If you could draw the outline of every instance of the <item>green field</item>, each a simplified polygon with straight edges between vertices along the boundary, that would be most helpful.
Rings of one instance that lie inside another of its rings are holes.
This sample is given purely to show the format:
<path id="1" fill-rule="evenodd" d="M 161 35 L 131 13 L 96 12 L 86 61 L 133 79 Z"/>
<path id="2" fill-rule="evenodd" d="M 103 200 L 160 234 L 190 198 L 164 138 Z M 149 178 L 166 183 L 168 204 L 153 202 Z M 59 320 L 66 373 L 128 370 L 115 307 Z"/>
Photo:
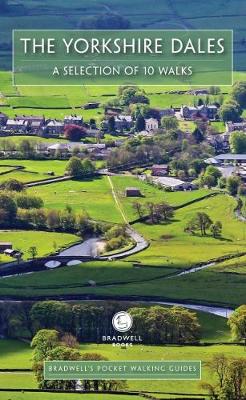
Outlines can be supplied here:
<path id="1" fill-rule="evenodd" d="M 67 205 L 70 205 L 77 213 L 86 211 L 94 219 L 112 222 L 122 222 L 122 219 L 114 203 L 111 191 L 110 186 L 106 177 L 101 177 L 90 180 L 80 181 L 68 181 L 37 187 L 29 188 L 28 193 L 39 196 L 44 200 L 45 207 L 49 208 L 62 209 Z"/>
<path id="2" fill-rule="evenodd" d="M 44 186 L 30 188 L 28 193 L 40 196 L 44 201 L 45 207 L 52 208 L 62 209 L 67 203 L 77 212 L 84 210 L 88 212 L 95 219 L 113 222 L 123 222 L 120 214 L 115 205 L 112 194 L 112 191 L 109 183 L 107 177 L 102 177 L 87 181 L 67 181 Z M 114 184 L 121 202 L 130 220 L 137 218 L 132 207 L 132 203 L 137 200 L 143 203 L 147 201 L 168 201 L 174 206 L 182 204 L 203 196 L 210 192 L 206 190 L 201 190 L 188 192 L 168 193 L 164 192 L 133 177 L 113 177 L 112 180 Z M 124 192 L 127 186 L 136 186 L 140 188 L 144 198 L 130 199 L 125 197 Z"/>
<path id="3" fill-rule="evenodd" d="M 0 106 L 0 111 L 5 113 L 13 118 L 16 114 L 33 115 L 45 115 L 46 118 L 55 118 L 62 119 L 68 114 L 73 113 L 82 114 L 87 122 L 90 118 L 94 118 L 98 121 L 102 118 L 104 111 L 103 106 L 107 101 L 112 100 L 117 93 L 117 87 L 87 87 L 83 86 L 79 87 L 13 87 L 10 73 L 1 71 L 0 74 L 0 93 L 2 94 Z M 187 94 L 167 93 L 175 87 L 162 86 L 159 88 L 149 86 L 144 88 L 150 100 L 150 105 L 153 107 L 166 108 L 171 106 L 175 107 L 179 107 L 184 104 L 193 105 L 197 98 L 191 94 Z M 93 110 L 81 110 L 80 107 L 89 102 L 100 102 L 100 107 Z M 245 73 L 241 72 L 234 72 L 234 80 L 245 80 Z M 192 129 L 193 125 L 181 122 L 180 127 L 185 130 L 188 125 L 188 130 Z M 225 99 L 230 88 L 226 87 L 221 87 Z M 219 131 L 223 131 L 221 124 L 213 123 L 214 127 Z M 179 90 L 189 90 L 190 86 L 184 86 Z"/>
<path id="4" fill-rule="evenodd" d="M 206 189 L 202 189 L 198 190 L 190 191 L 166 192 L 160 189 L 153 185 L 147 183 L 135 177 L 129 176 L 112 176 L 111 179 L 118 196 L 119 200 L 123 207 L 126 213 L 129 220 L 135 220 L 138 216 L 132 208 L 132 204 L 137 201 L 142 204 L 149 202 L 167 202 L 173 206 L 179 206 L 183 204 L 187 203 L 193 200 L 198 199 L 212 192 Z M 125 196 L 125 189 L 128 187 L 136 187 L 140 189 L 142 197 L 134 198 L 130 198 Z"/>
<path id="5" fill-rule="evenodd" d="M 202 200 L 176 210 L 174 218 L 169 224 L 152 225 L 141 223 L 134 224 L 134 228 L 144 236 L 150 243 L 149 249 L 129 257 L 128 261 L 101 263 L 85 263 L 80 266 L 67 267 L 51 272 L 39 272 L 34 275 L 5 279 L 0 285 L 2 294 L 17 294 L 26 297 L 35 295 L 60 294 L 83 294 L 90 293 L 100 295 L 145 295 L 204 303 L 212 303 L 235 306 L 245 302 L 245 273 L 244 260 L 235 258 L 225 263 L 221 263 L 196 273 L 170 279 L 166 279 L 167 275 L 177 272 L 181 269 L 186 269 L 201 262 L 205 263 L 224 255 L 235 255 L 245 251 L 245 224 L 237 220 L 233 213 L 236 203 L 235 199 L 225 194 L 218 194 L 217 196 Z M 86 210 L 94 219 L 116 222 L 122 222 L 121 214 L 115 204 L 107 177 L 103 177 L 86 182 L 70 181 L 28 189 L 30 193 L 40 196 L 44 199 L 45 207 L 63 209 L 67 203 L 77 212 Z M 205 211 L 214 221 L 220 220 L 223 226 L 222 237 L 218 240 L 210 236 L 190 235 L 184 232 L 184 228 L 188 220 L 198 211 Z M 141 201 L 168 201 L 173 205 L 184 204 L 207 193 L 207 191 L 179 192 L 167 193 L 142 182 L 137 183 L 144 195 Z M 130 218 L 136 218 L 132 211 L 131 205 L 132 199 L 128 199 L 123 196 L 123 189 L 129 185 L 135 184 L 136 178 L 126 177 L 112 177 L 121 206 Z M 89 279 L 95 280 L 98 285 L 93 288 L 86 286 Z M 136 261 L 140 264 L 140 268 L 132 267 Z M 48 285 L 46 276 L 50 273 Z"/>
<path id="6" fill-rule="evenodd" d="M 221 194 L 201 201 L 175 211 L 174 221 L 168 224 L 158 225 L 154 227 L 147 224 L 138 224 L 134 225 L 137 230 L 150 240 L 151 246 L 144 252 L 139 254 L 138 259 L 144 263 L 167 265 L 171 263 L 177 266 L 188 267 L 194 263 L 207 260 L 218 257 L 222 255 L 240 252 L 244 252 L 246 237 L 245 224 L 237 220 L 234 215 L 233 211 L 236 206 L 236 201 L 227 195 Z M 183 231 L 187 223 L 195 213 L 205 211 L 213 220 L 221 220 L 223 227 L 222 235 L 221 239 L 215 239 L 210 235 L 203 237 L 199 235 L 189 235 Z"/>
<path id="7" fill-rule="evenodd" d="M 16 179 L 24 183 L 42 180 L 50 178 L 49 172 L 53 172 L 55 176 L 63 176 L 66 168 L 67 161 L 59 160 L 36 161 L 30 160 L 0 160 L 0 172 L 6 170 L 10 171 L 9 173 L 0 175 L 0 183 L 10 179 Z M 18 166 L 22 166 L 25 168 L 22 170 L 15 170 L 13 169 Z"/>
<path id="8" fill-rule="evenodd" d="M 0 230 L 0 241 L 6 242 L 5 241 L 13 243 L 13 248 L 20 250 L 24 253 L 24 258 L 31 257 L 28 253 L 28 249 L 32 246 L 36 246 L 38 252 L 38 256 L 42 256 L 47 255 L 54 251 L 54 243 L 56 243 L 58 249 L 60 248 L 67 247 L 71 244 L 76 242 L 80 239 L 76 236 L 71 234 L 58 233 L 54 232 L 34 231 L 8 231 Z M 3 256 L 1 254 L 1 260 L 3 260 Z"/>
<path id="9" fill-rule="evenodd" d="M 65 168 L 67 161 L 59 160 L 45 160 L 39 161 L 35 160 L 1 160 L 0 163 L 1 166 L 22 166 L 28 171 L 29 171 L 42 174 L 46 174 L 50 171 L 52 171 L 57 175 L 63 175 L 65 170 Z"/>

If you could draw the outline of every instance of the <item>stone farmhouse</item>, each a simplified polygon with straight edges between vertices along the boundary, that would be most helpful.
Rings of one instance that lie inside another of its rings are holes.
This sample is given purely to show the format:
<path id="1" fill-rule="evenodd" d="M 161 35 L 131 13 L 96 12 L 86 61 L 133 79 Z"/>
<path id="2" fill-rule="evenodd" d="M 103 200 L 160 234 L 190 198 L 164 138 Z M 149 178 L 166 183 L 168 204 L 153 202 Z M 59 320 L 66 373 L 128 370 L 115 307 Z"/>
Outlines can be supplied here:
<path id="1" fill-rule="evenodd" d="M 218 119 L 218 107 L 215 105 L 202 105 L 200 106 L 182 106 L 180 110 L 180 114 L 183 119 L 188 120 L 195 120 L 201 118 L 207 119 L 212 121 Z"/>

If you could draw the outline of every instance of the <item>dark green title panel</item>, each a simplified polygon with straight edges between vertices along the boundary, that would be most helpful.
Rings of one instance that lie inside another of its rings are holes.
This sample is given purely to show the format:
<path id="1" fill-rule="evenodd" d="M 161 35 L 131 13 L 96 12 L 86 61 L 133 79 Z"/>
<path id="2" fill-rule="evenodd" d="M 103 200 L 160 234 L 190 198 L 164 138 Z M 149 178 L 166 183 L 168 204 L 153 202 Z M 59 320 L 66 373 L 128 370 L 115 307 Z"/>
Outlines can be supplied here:
<path id="1" fill-rule="evenodd" d="M 233 64 L 232 51 L 233 33 L 229 30 L 193 30 L 189 31 L 179 30 L 145 30 L 141 31 L 131 30 L 113 31 L 103 30 L 97 31 L 83 30 L 13 30 L 13 83 L 17 85 L 31 86 L 36 85 L 94 85 L 122 85 L 127 84 L 150 85 L 222 85 L 231 85 Z"/>

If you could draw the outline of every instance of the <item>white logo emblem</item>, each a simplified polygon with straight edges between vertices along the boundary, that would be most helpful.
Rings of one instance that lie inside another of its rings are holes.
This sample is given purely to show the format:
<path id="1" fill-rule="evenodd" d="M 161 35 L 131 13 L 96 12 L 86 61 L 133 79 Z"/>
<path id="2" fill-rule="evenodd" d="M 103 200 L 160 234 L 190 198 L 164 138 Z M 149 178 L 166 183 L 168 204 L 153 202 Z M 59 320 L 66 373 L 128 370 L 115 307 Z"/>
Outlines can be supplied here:
<path id="1" fill-rule="evenodd" d="M 130 314 L 124 311 L 120 311 L 113 316 L 112 320 L 112 324 L 115 330 L 119 331 L 120 332 L 126 332 L 131 329 L 133 322 L 132 318 Z"/>

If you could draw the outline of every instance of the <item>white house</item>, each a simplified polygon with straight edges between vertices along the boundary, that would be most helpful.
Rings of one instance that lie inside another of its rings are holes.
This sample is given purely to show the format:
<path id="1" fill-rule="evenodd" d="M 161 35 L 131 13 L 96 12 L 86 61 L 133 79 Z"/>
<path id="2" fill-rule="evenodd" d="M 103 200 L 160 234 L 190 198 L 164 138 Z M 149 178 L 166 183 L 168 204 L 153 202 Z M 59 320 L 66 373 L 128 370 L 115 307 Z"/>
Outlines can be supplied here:
<path id="1" fill-rule="evenodd" d="M 145 119 L 145 130 L 149 132 L 151 131 L 155 131 L 158 130 L 159 125 L 158 120 L 153 118 L 148 118 L 150 119 Z"/>
<path id="2" fill-rule="evenodd" d="M 82 116 L 72 115 L 68 115 L 70 116 L 65 116 L 64 119 L 64 124 L 72 124 L 81 126 L 83 123 L 83 118 Z"/>

